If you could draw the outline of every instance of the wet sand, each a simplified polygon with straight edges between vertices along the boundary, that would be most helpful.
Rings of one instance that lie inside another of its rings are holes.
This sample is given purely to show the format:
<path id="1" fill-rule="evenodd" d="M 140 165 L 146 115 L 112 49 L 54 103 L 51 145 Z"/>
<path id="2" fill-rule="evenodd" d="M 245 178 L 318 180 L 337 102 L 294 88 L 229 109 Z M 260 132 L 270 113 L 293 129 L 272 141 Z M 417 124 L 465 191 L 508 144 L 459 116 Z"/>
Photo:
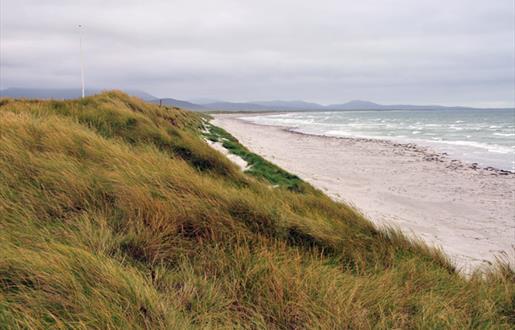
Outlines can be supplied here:
<path id="1" fill-rule="evenodd" d="M 406 233 L 416 235 L 431 244 L 442 247 L 460 269 L 466 273 L 476 267 L 493 262 L 498 255 L 515 265 L 515 174 L 490 169 L 485 169 L 455 160 L 426 148 L 411 144 L 398 144 L 388 141 L 364 139 L 324 137 L 290 132 L 287 128 L 257 125 L 240 120 L 237 114 L 214 115 L 212 123 L 225 129 L 251 150 L 302 178 L 335 199 L 351 204 L 379 226 L 392 225 L 399 227 Z"/>

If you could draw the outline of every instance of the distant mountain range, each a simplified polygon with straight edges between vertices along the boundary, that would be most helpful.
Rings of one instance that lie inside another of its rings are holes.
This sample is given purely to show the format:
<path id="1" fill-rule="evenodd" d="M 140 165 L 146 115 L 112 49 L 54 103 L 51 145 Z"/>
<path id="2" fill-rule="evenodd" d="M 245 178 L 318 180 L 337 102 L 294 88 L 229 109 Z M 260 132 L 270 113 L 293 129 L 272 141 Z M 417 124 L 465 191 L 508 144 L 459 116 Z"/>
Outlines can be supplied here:
<path id="1" fill-rule="evenodd" d="M 130 95 L 139 97 L 144 100 L 159 104 L 160 102 L 165 105 L 187 109 L 195 111 L 217 111 L 230 112 L 247 111 L 251 112 L 268 111 L 318 111 L 341 110 L 412 110 L 435 109 L 473 109 L 469 107 L 451 107 L 435 105 L 382 105 L 368 101 L 354 100 L 346 103 L 338 104 L 324 105 L 302 101 L 285 101 L 281 100 L 267 101 L 239 102 L 229 102 L 211 99 L 201 98 L 188 101 L 180 100 L 172 98 L 159 98 L 140 90 L 130 90 L 123 90 Z M 74 89 L 48 89 L 26 88 L 7 88 L 0 91 L 0 97 L 27 98 L 31 98 L 48 99 L 52 98 L 59 99 L 71 99 L 80 97 L 80 90 Z M 103 91 L 100 89 L 89 89 L 85 91 L 87 95 L 94 95 Z"/>
<path id="2" fill-rule="evenodd" d="M 368 101 L 354 100 L 346 103 L 326 105 L 301 101 L 281 101 L 273 101 L 237 102 L 226 102 L 220 101 L 212 103 L 206 103 L 201 105 L 203 111 L 225 111 L 229 112 L 244 111 L 292 111 L 321 111 L 344 110 L 412 110 L 435 109 L 472 109 L 468 107 L 452 107 L 433 105 L 382 105 Z M 197 110 L 193 108 L 191 110 Z"/>
<path id="3" fill-rule="evenodd" d="M 409 110 L 432 109 L 473 109 L 469 107 L 452 106 L 454 107 L 435 105 L 383 105 L 368 101 L 354 100 L 343 104 L 336 104 L 325 106 L 324 109 L 335 110 Z"/>
<path id="4" fill-rule="evenodd" d="M 209 111 L 209 109 L 201 105 L 186 101 L 179 100 L 171 98 L 164 98 L 160 99 L 156 98 L 152 100 L 150 100 L 150 102 L 158 104 L 162 103 L 161 104 L 174 107 L 177 107 L 190 110 L 201 111 Z"/>

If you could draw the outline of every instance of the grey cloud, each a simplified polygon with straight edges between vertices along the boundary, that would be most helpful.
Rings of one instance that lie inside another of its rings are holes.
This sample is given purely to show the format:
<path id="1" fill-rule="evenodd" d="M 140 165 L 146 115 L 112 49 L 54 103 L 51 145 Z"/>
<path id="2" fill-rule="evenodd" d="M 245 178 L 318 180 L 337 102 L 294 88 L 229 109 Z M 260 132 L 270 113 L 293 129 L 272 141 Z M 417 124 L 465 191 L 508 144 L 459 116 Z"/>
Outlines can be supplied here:
<path id="1" fill-rule="evenodd" d="M 84 39 L 87 83 L 90 87 L 107 88 L 140 88 L 156 95 L 187 99 L 201 97 L 235 100 L 278 99 L 303 99 L 325 103 L 340 102 L 355 98 L 362 98 L 384 103 L 440 103 L 452 105 L 494 105 L 513 106 L 514 90 L 513 2 L 509 0 L 484 1 L 480 0 L 424 0 L 344 1 L 270 0 L 254 1 L 230 0 L 208 1 L 189 0 L 159 1 L 69 1 L 1 0 L 0 5 L 1 48 L 0 87 L 72 87 L 78 84 L 78 41 L 77 24 L 85 24 Z"/>

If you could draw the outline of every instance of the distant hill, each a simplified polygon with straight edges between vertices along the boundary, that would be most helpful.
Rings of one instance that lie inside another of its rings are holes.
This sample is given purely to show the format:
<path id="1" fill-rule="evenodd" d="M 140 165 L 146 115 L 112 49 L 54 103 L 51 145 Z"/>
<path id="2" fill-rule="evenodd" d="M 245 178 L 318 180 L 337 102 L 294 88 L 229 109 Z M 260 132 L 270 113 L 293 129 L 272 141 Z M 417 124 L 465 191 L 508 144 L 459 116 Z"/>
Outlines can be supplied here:
<path id="1" fill-rule="evenodd" d="M 153 103 L 159 104 L 161 100 L 163 105 L 171 106 L 191 110 L 209 110 L 204 107 L 204 106 L 186 101 L 179 100 L 171 98 L 162 98 L 164 99 L 159 99 L 151 100 L 152 104 Z"/>
<path id="2" fill-rule="evenodd" d="M 210 103 L 202 105 L 207 109 L 217 111 L 215 110 L 224 111 L 258 111 L 271 110 L 270 107 L 257 104 L 253 103 L 235 102 L 217 102 L 213 103 Z"/>
<path id="3" fill-rule="evenodd" d="M 375 109 L 382 109 L 386 106 L 372 102 L 368 101 L 357 100 L 353 100 L 343 104 L 334 104 L 326 106 L 325 108 L 330 109 L 337 109 L 341 110 L 345 109 L 354 110 Z"/>
<path id="4" fill-rule="evenodd" d="M 187 100 L 188 102 L 200 105 L 204 105 L 212 103 L 223 102 L 222 100 L 210 98 L 193 98 L 195 99 L 191 99 Z"/>
<path id="5" fill-rule="evenodd" d="M 287 112 L 292 111 L 326 111 L 349 110 L 407 110 L 440 109 L 473 109 L 468 107 L 451 107 L 435 105 L 383 105 L 368 101 L 358 100 L 354 100 L 346 103 L 326 105 L 301 101 L 279 101 L 274 101 L 236 102 L 220 102 L 203 104 L 204 110 L 213 111 L 227 111 L 231 112 L 242 111 L 283 111 Z"/>
<path id="6" fill-rule="evenodd" d="M 320 104 L 307 102 L 299 100 L 295 101 L 289 101 L 276 100 L 272 101 L 257 101 L 252 103 L 271 109 L 276 109 L 280 110 L 285 109 L 292 110 L 290 109 L 307 110 L 312 110 L 322 109 L 326 106 Z"/>
<path id="7" fill-rule="evenodd" d="M 436 105 L 383 105 L 368 101 L 354 100 L 343 104 L 334 104 L 326 106 L 325 109 L 336 110 L 411 110 L 434 109 L 472 109 L 468 107 L 452 107 Z"/>
<path id="8" fill-rule="evenodd" d="M 272 101 L 264 101 L 242 102 L 226 102 L 222 101 L 203 104 L 204 107 L 210 110 L 229 111 L 304 111 L 323 110 L 325 106 L 315 103 L 311 103 L 303 101 L 289 101 L 276 100 Z"/>
<path id="9" fill-rule="evenodd" d="M 24 98 L 33 99 L 73 99 L 81 97 L 81 90 L 76 88 L 74 89 L 68 88 L 64 89 L 52 88 L 8 88 L 0 90 L 0 97 Z M 141 98 L 141 99 L 149 101 L 157 99 L 156 97 L 143 91 L 139 90 L 128 89 L 123 91 L 127 93 L 127 94 Z M 96 95 L 102 93 L 103 89 L 86 89 L 84 93 L 88 96 Z"/>
<path id="10" fill-rule="evenodd" d="M 285 112 L 302 111 L 326 111 L 349 110 L 410 110 L 451 109 L 474 109 L 469 107 L 462 107 L 456 106 L 452 107 L 436 105 L 384 105 L 364 100 L 353 100 L 345 103 L 326 105 L 299 100 L 291 101 L 278 100 L 266 101 L 238 102 L 230 102 L 205 98 L 194 99 L 187 101 L 171 98 L 159 98 L 141 90 L 130 90 L 123 90 L 129 95 L 138 97 L 144 100 L 159 104 L 160 99 L 164 105 L 182 108 L 194 111 L 214 111 L 233 112 L 246 111 L 250 112 L 271 111 L 281 111 Z M 52 89 L 30 88 L 7 88 L 0 91 L 0 97 L 25 98 L 52 99 L 72 99 L 80 97 L 80 89 Z M 102 89 L 86 89 L 86 96 L 101 94 Z"/>

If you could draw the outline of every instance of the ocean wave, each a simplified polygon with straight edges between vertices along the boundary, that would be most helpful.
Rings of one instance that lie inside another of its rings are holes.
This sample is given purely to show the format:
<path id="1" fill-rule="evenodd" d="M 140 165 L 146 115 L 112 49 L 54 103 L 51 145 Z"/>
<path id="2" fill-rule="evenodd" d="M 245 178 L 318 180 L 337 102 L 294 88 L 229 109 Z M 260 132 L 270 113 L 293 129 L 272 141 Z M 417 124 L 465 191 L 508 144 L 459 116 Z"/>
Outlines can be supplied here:
<path id="1" fill-rule="evenodd" d="M 515 149 L 514 147 L 505 146 L 494 144 L 490 144 L 472 141 L 460 141 L 462 140 L 455 141 L 442 140 L 438 141 L 430 141 L 433 143 L 452 145 L 470 147 L 486 150 L 489 152 L 505 154 L 514 153 Z"/>
<path id="2" fill-rule="evenodd" d="M 392 140 L 392 138 L 405 138 L 405 136 L 395 136 L 375 135 L 361 134 L 354 132 L 345 131 L 339 130 L 330 130 L 322 132 L 315 132 L 297 129 L 294 129 L 293 131 L 305 134 L 312 135 L 332 137 L 346 137 L 363 139 L 386 140 Z"/>
<path id="3" fill-rule="evenodd" d="M 328 130 L 330 131 L 323 132 L 322 135 L 343 135 L 345 136 L 352 135 L 352 133 L 344 131 L 338 130 Z"/>
<path id="4" fill-rule="evenodd" d="M 271 116 L 265 117 L 240 117 L 239 119 L 253 123 L 274 126 L 274 125 L 281 126 L 288 126 L 307 125 L 314 124 L 316 120 L 312 119 L 306 119 L 294 118 L 292 117 L 288 118 L 280 117 L 270 118 Z"/>
<path id="5" fill-rule="evenodd" d="M 506 168 L 512 162 L 515 149 L 511 146 L 515 132 L 513 132 L 512 114 L 507 115 L 500 113 L 507 118 L 500 117 L 498 112 L 493 117 L 491 112 L 486 112 L 479 117 L 475 113 L 460 113 L 461 118 L 456 116 L 456 112 L 444 112 L 440 113 L 426 112 L 374 112 L 338 112 L 270 114 L 259 116 L 244 116 L 244 120 L 263 125 L 291 127 L 293 131 L 306 134 L 348 138 L 357 138 L 387 140 L 403 143 L 414 143 L 431 147 L 437 150 L 474 162 L 482 162 L 486 165 L 493 165 Z M 403 113 L 410 114 L 405 117 Z"/>
<path id="6" fill-rule="evenodd" d="M 500 136 L 508 137 L 513 136 L 515 136 L 515 133 L 493 133 L 493 135 Z"/>

